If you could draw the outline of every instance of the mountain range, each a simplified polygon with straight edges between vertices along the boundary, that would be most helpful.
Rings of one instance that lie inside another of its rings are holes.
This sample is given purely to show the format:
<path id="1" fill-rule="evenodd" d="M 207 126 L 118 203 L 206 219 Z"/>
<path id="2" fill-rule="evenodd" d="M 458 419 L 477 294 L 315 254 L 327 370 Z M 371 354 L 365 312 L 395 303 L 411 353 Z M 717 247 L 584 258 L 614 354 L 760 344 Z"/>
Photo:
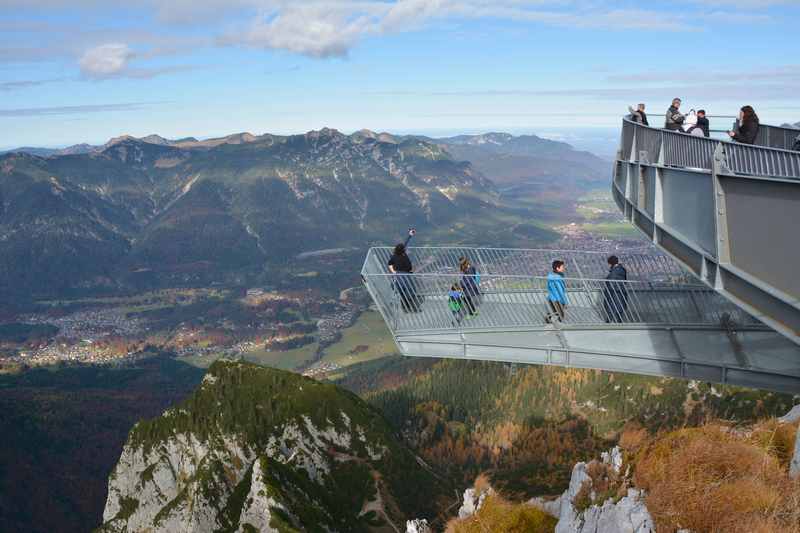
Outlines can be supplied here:
<path id="1" fill-rule="evenodd" d="M 579 177 L 590 180 L 604 180 L 608 178 L 607 162 L 590 152 L 577 150 L 567 143 L 543 138 L 532 134 L 516 136 L 508 133 L 493 132 L 480 134 L 436 138 L 419 135 L 396 135 L 386 132 L 376 133 L 365 128 L 354 133 L 352 137 L 364 140 L 396 144 L 409 140 L 419 140 L 439 145 L 447 150 L 455 160 L 469 161 L 481 172 L 498 184 L 517 181 L 521 179 L 546 177 L 559 178 L 572 178 Z M 21 147 L 4 153 L 21 152 L 44 157 L 100 152 L 124 140 L 135 140 L 158 145 L 192 149 L 212 148 L 224 144 L 238 144 L 257 141 L 260 137 L 246 132 L 223 137 L 200 140 L 192 137 L 170 140 L 154 133 L 138 139 L 128 135 L 113 138 L 103 145 L 78 144 L 61 149 Z"/>
<path id="2" fill-rule="evenodd" d="M 464 242 L 520 243 L 513 228 L 525 222 L 527 242 L 542 242 L 556 237 L 547 228 L 534 227 L 536 214 L 502 204 L 495 182 L 555 175 L 550 163 L 559 161 L 588 184 L 606 174 L 606 163 L 590 154 L 573 150 L 569 145 L 536 137 L 493 134 L 435 139 L 360 131 L 348 136 L 328 128 L 290 136 L 240 134 L 200 141 L 194 138 L 168 140 L 154 134 L 140 139 L 122 135 L 99 147 L 80 145 L 46 156 L 17 151 L 0 155 L 0 250 L 5 260 L 0 267 L 0 291 L 8 293 L 59 294 L 71 291 L 101 291 L 180 283 L 204 283 L 255 275 L 269 276 L 263 265 L 284 263 L 304 251 L 384 243 L 400 234 L 397 229 L 416 225 L 428 235 Z"/>
<path id="3" fill-rule="evenodd" d="M 127 137 L 116 140 L 100 151 L 45 157 L 16 152 L 0 156 L 0 250 L 5 260 L 0 268 L 0 285 L 7 290 L 39 291 L 43 286 L 55 290 L 115 287 L 123 283 L 145 283 L 153 277 L 175 280 L 202 279 L 220 280 L 227 273 L 248 270 L 262 271 L 264 263 L 284 261 L 303 251 L 357 245 L 386 239 L 411 224 L 423 227 L 446 226 L 473 213 L 497 206 L 495 186 L 467 162 L 455 160 L 438 145 L 411 138 L 395 142 L 384 142 L 325 129 L 295 136 L 231 136 L 221 143 L 185 141 L 193 147 L 180 147 L 178 141 L 157 144 Z"/>

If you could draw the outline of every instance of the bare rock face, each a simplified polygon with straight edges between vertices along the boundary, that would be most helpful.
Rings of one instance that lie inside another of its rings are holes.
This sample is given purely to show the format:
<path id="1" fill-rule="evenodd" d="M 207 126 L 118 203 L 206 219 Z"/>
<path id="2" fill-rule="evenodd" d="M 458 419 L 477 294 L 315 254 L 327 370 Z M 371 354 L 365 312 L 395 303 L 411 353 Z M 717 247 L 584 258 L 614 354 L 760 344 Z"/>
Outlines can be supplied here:
<path id="1" fill-rule="evenodd" d="M 791 478 L 796 478 L 800 477 L 800 427 L 798 430 L 795 442 L 794 451 L 793 457 L 790 466 L 790 470 L 789 474 Z"/>
<path id="2" fill-rule="evenodd" d="M 529 503 L 558 518 L 556 533 L 655 533 L 654 523 L 645 505 L 642 492 L 634 488 L 628 488 L 626 493 L 620 498 L 609 498 L 602 501 L 596 490 L 595 481 L 591 474 L 591 464 L 581 462 L 574 466 L 568 489 L 556 500 L 548 501 L 538 498 L 532 499 Z M 616 447 L 602 454 L 601 467 L 624 478 L 622 452 Z M 589 506 L 585 505 L 588 497 Z M 577 503 L 581 508 L 576 507 Z"/>
<path id="3" fill-rule="evenodd" d="M 473 488 L 466 489 L 463 496 L 463 501 L 462 505 L 459 509 L 458 516 L 459 519 L 463 519 L 468 518 L 478 512 L 482 505 L 486 497 L 494 494 L 494 490 L 490 487 L 485 490 L 480 490 Z"/>
<path id="4" fill-rule="evenodd" d="M 406 533 L 433 533 L 426 519 L 415 519 L 407 521 Z"/>
<path id="5" fill-rule="evenodd" d="M 375 411 L 354 395 L 295 374 L 242 363 L 221 361 L 213 364 L 196 393 L 161 417 L 135 425 L 111 476 L 101 532 L 272 532 L 295 531 L 366 532 L 381 527 L 398 530 L 409 516 L 435 514 L 434 499 L 445 492 L 434 476 L 420 465 L 415 456 L 396 440 L 391 430 Z M 418 491 L 406 491 L 408 486 L 418 487 Z M 420 522 L 416 531 L 425 532 Z"/>

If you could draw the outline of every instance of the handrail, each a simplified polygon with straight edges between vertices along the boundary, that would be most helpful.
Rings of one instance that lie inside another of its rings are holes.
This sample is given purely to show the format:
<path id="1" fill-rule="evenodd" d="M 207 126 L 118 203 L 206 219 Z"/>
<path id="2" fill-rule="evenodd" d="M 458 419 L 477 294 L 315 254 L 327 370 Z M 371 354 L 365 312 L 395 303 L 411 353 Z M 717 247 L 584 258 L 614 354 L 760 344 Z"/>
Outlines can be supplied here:
<path id="1" fill-rule="evenodd" d="M 555 321 L 565 326 L 571 325 L 612 327 L 625 324 L 717 326 L 731 322 L 751 326 L 761 326 L 758 322 L 717 294 L 714 290 L 704 286 L 569 278 L 564 279 L 568 302 L 562 317 L 548 303 L 547 279 L 518 276 L 482 276 L 477 291 L 459 285 L 460 276 L 456 274 L 380 274 L 364 274 L 364 281 L 393 333 L 435 330 L 459 330 L 519 327 L 544 327 Z M 461 287 L 458 305 L 453 308 L 448 293 L 453 285 Z M 472 317 L 470 311 L 478 311 Z"/>
<path id="2" fill-rule="evenodd" d="M 468 258 L 481 274 L 518 275 L 530 277 L 540 276 L 549 272 L 552 261 L 557 259 L 580 264 L 584 276 L 594 279 L 604 278 L 608 272 L 607 253 L 574 250 L 525 249 L 468 247 L 411 247 L 408 251 L 416 273 L 445 273 L 458 270 L 459 260 L 462 256 Z M 684 280 L 688 279 L 686 272 L 666 255 L 649 251 L 649 253 L 636 253 L 616 252 L 622 263 L 628 267 L 630 279 L 645 279 L 649 281 L 656 278 L 663 279 Z M 370 249 L 363 271 L 372 273 L 385 272 L 387 264 L 393 252 L 392 247 L 375 247 Z M 369 267 L 371 262 L 375 262 L 374 267 Z"/>
<path id="3" fill-rule="evenodd" d="M 704 170 L 712 170 L 714 151 L 721 145 L 724 151 L 728 169 L 735 174 L 795 179 L 800 179 L 800 152 L 774 147 L 751 145 L 703 137 L 698 137 L 679 132 L 651 127 L 623 118 L 621 153 L 621 160 L 657 166 Z M 777 128 L 772 126 L 761 126 L 761 128 Z M 793 130 L 799 136 L 800 130 Z"/>
<path id="4" fill-rule="evenodd" d="M 366 286 L 392 333 L 434 330 L 468 330 L 517 327 L 548 327 L 549 320 L 568 325 L 615 327 L 619 324 L 655 324 L 667 327 L 672 324 L 713 327 L 732 322 L 743 325 L 761 327 L 760 323 L 708 287 L 687 275 L 676 272 L 677 265 L 665 256 L 634 255 L 621 257 L 633 280 L 604 280 L 607 269 L 604 254 L 576 251 L 492 249 L 450 247 L 411 247 L 407 251 L 415 267 L 422 272 L 394 274 L 388 272 L 386 265 L 392 248 L 376 246 L 368 251 L 361 275 Z M 579 266 L 582 275 L 562 278 L 570 301 L 564 317 L 555 317 L 548 301 L 547 278 L 540 269 L 546 262 L 542 259 L 559 255 Z M 462 254 L 471 258 L 480 273 L 480 279 L 476 281 L 477 293 L 459 270 L 457 259 Z M 448 294 L 454 284 L 463 291 L 460 309 L 451 309 Z M 476 311 L 476 317 L 470 317 L 469 311 Z"/>

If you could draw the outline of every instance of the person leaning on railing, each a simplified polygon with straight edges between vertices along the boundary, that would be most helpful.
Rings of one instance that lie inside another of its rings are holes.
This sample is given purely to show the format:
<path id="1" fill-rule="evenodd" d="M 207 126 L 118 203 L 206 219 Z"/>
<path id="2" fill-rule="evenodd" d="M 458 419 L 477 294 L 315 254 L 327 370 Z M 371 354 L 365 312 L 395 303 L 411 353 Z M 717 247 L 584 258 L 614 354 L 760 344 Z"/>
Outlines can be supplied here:
<path id="1" fill-rule="evenodd" d="M 752 106 L 746 105 L 741 108 L 738 120 L 738 128 L 728 132 L 729 136 L 736 142 L 747 144 L 754 144 L 756 138 L 758 133 L 759 125 L 759 119 Z"/>

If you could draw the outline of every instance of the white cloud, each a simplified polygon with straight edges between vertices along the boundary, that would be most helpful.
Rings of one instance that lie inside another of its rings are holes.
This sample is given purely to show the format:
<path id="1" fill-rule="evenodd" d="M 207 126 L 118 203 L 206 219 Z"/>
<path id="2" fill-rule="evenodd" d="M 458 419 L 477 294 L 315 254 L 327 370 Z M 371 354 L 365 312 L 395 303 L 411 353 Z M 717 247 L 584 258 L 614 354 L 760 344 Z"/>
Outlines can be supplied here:
<path id="1" fill-rule="evenodd" d="M 80 59 L 78 63 L 83 74 L 89 77 L 98 78 L 109 77 L 118 75 L 126 69 L 131 59 L 135 58 L 135 53 L 131 50 L 127 44 L 119 43 L 110 43 L 94 47 L 86 51 Z"/>
<path id="2" fill-rule="evenodd" d="M 373 31 L 373 24 L 368 15 L 352 11 L 336 5 L 317 4 L 315 5 L 293 6 L 271 11 L 259 17 L 241 37 L 230 37 L 229 42 L 238 42 L 257 47 L 279 49 L 320 58 L 346 55 L 348 51 L 361 37 Z"/>
<path id="3" fill-rule="evenodd" d="M 668 9 L 645 4 L 607 0 L 418 0 L 173 0 L 169 1 L 139 0 L 137 7 L 165 27 L 174 24 L 195 24 L 205 28 L 204 37 L 222 44 L 281 50 L 317 58 L 342 57 L 366 38 L 415 30 L 440 21 L 455 22 L 490 19 L 564 28 L 569 30 L 586 28 L 613 31 L 645 31 L 680 32 L 704 30 L 706 21 L 715 20 L 738 25 L 770 22 L 777 14 L 770 7 L 798 4 L 796 0 L 681 0 L 684 9 Z M 119 45 L 104 45 L 88 52 L 80 61 L 85 75 L 100 77 L 123 71 L 133 55 Z M 44 8 L 111 12 L 113 3 L 98 0 L 0 0 L 0 7 L 37 6 Z M 146 42 L 157 40 L 152 36 L 135 39 L 115 35 L 101 38 L 82 32 L 84 39 L 102 43 L 106 38 L 136 44 L 139 51 Z M 183 51 L 194 48 L 181 42 L 185 40 L 197 45 L 198 36 L 176 35 L 170 48 Z M 159 39 L 170 31 L 158 31 Z M 137 59 L 147 59 L 137 54 Z"/>
<path id="4" fill-rule="evenodd" d="M 343 56 L 360 41 L 369 37 L 415 30 L 438 20 L 459 20 L 494 19 L 518 22 L 529 22 L 569 28 L 594 28 L 620 31 L 626 30 L 689 31 L 699 29 L 691 17 L 645 9 L 618 9 L 599 3 L 581 7 L 580 2 L 573 0 L 546 2 L 542 0 L 496 0 L 490 3 L 479 0 L 399 0 L 392 2 L 373 0 L 308 0 L 301 3 L 282 0 L 264 0 L 258 5 L 261 10 L 255 21 L 243 28 L 238 28 L 219 41 L 225 44 L 237 44 L 268 49 L 278 49 L 319 58 Z"/>

